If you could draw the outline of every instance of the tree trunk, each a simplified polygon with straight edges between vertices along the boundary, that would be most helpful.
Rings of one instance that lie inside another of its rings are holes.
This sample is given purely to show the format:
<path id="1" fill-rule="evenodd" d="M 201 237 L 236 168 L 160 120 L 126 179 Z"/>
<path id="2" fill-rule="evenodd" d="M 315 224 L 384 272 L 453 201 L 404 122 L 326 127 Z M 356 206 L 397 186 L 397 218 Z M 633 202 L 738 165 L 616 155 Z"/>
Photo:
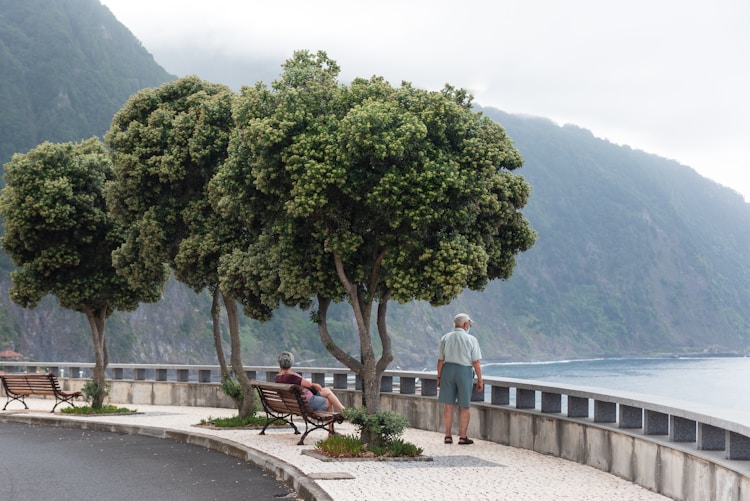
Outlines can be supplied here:
<path id="1" fill-rule="evenodd" d="M 234 299 L 222 293 L 223 300 L 227 313 L 229 327 L 231 347 L 231 364 L 235 375 L 242 389 L 242 400 L 239 405 L 238 409 L 240 418 L 244 418 L 253 414 L 255 405 L 253 389 L 247 376 L 244 370 L 241 358 L 241 348 L 239 328 L 239 321 L 237 305 Z"/>
<path id="2" fill-rule="evenodd" d="M 385 315 L 389 296 L 386 292 L 378 306 L 378 315 L 377 322 L 379 335 L 383 348 L 383 353 L 380 359 L 376 362 L 372 339 L 370 335 L 370 322 L 374 296 L 373 293 L 377 288 L 379 280 L 378 273 L 385 254 L 381 252 L 375 257 L 369 282 L 366 293 L 360 294 L 358 287 L 349 280 L 344 270 L 343 263 L 338 255 L 334 252 L 334 261 L 339 278 L 347 293 L 355 316 L 360 344 L 360 360 L 357 364 L 347 355 L 335 345 L 327 331 L 326 315 L 330 300 L 322 300 L 319 296 L 319 330 L 321 338 L 331 354 L 357 374 L 362 379 L 363 405 L 369 414 L 374 414 L 379 411 L 381 378 L 384 371 L 393 359 L 392 355 L 390 339 L 387 332 Z"/>
<path id="3" fill-rule="evenodd" d="M 242 394 L 238 395 L 233 391 L 235 382 L 233 375 L 233 370 L 228 366 L 223 347 L 221 332 L 221 293 L 218 287 L 213 292 L 211 313 L 215 348 L 220 368 L 222 388 L 227 395 L 232 399 L 239 413 L 241 413 L 244 399 Z"/>
<path id="4" fill-rule="evenodd" d="M 220 317 L 221 309 L 220 301 L 221 293 L 218 287 L 213 291 L 211 312 L 213 333 L 213 337 L 218 360 L 220 367 L 222 378 L 230 372 L 225 357 L 221 336 L 221 321 Z"/>
<path id="5" fill-rule="evenodd" d="M 98 409 L 102 407 L 107 393 L 106 388 L 106 370 L 108 363 L 108 352 L 104 335 L 104 328 L 107 309 L 105 305 L 104 307 L 93 309 L 87 309 L 85 313 L 89 322 L 91 330 L 95 357 L 95 365 L 92 375 L 92 381 L 98 390 L 93 396 L 91 404 L 92 408 Z"/>
<path id="6" fill-rule="evenodd" d="M 378 301 L 377 320 L 377 326 L 379 338 L 381 342 L 382 350 L 381 356 L 377 362 L 375 370 L 379 386 L 383 372 L 388 368 L 393 359 L 391 340 L 387 330 L 386 321 L 387 306 L 390 296 L 388 292 Z"/>

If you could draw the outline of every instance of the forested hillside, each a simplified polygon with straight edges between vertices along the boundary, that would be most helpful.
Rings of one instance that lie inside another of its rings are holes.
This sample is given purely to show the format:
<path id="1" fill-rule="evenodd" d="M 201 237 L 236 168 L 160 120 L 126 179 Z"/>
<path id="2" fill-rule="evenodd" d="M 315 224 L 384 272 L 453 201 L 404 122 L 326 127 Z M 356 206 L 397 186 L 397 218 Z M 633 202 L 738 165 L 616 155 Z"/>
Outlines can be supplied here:
<path id="1" fill-rule="evenodd" d="M 133 92 L 145 87 L 154 86 L 174 78 L 156 63 L 139 41 L 96 0 L 0 0 L 0 66 L 2 85 L 0 89 L 0 158 L 4 164 L 14 152 L 24 152 L 46 140 L 55 142 L 81 139 L 103 134 L 108 128 L 113 115 Z"/>
<path id="2" fill-rule="evenodd" d="M 687 166 L 593 137 L 591 132 L 572 126 L 561 127 L 545 119 L 515 116 L 488 107 L 482 112 L 503 125 L 526 161 L 520 172 L 532 186 L 532 196 L 525 213 L 539 236 L 532 250 L 520 255 L 512 279 L 491 283 L 484 292 L 466 292 L 450 305 L 436 309 L 424 303 L 389 304 L 389 329 L 394 341 L 395 366 L 433 370 L 437 342 L 459 310 L 468 311 L 477 322 L 471 331 L 479 337 L 486 360 L 517 360 L 707 352 L 750 352 L 750 208 L 737 193 L 701 177 Z M 96 0 L 0 0 L 0 161 L 7 162 L 13 152 L 26 152 L 44 140 L 69 141 L 103 134 L 117 110 L 134 91 L 171 79 L 132 35 Z M 163 300 L 128 314 L 116 313 L 107 324 L 112 362 L 216 363 L 210 324 L 210 299 L 206 293 L 197 295 L 172 280 L 165 291 Z M 51 297 L 34 310 L 24 310 L 9 301 L 8 257 L 3 256 L 5 265 L 0 273 L 0 349 L 12 348 L 32 358 L 45 360 L 92 361 L 89 329 L 82 315 L 59 309 Z M 282 309 L 267 324 L 243 320 L 243 361 L 248 364 L 272 363 L 280 350 L 291 349 L 304 364 L 332 364 L 306 311 Z M 337 340 L 349 339 L 349 352 L 357 354 L 356 327 L 348 305 L 337 305 L 329 314 L 329 328 Z"/>

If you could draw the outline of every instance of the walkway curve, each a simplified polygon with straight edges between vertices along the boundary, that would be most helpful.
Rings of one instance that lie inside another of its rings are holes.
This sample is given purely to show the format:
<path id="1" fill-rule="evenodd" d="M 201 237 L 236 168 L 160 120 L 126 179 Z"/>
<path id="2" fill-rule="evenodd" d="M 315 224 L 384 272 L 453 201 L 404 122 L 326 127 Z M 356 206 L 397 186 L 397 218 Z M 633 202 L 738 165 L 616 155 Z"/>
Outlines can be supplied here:
<path id="1" fill-rule="evenodd" d="M 340 501 L 354 499 L 365 501 L 455 501 L 461 499 L 497 501 L 503 500 L 526 501 L 568 500 L 585 501 L 616 499 L 623 501 L 663 501 L 667 498 L 645 488 L 601 470 L 557 457 L 477 439 L 473 446 L 443 445 L 442 433 L 406 428 L 403 439 L 422 448 L 432 461 L 323 461 L 302 452 L 312 449 L 316 441 L 326 437 L 325 430 L 313 431 L 302 446 L 295 445 L 300 437 L 286 427 L 276 428 L 261 436 L 256 429 L 209 429 L 196 426 L 202 419 L 236 416 L 236 409 L 153 405 L 127 405 L 138 414 L 83 417 L 49 412 L 54 402 L 42 399 L 27 399 L 30 409 L 0 412 L 0 422 L 7 420 L 150 436 L 194 444 L 232 455 L 265 469 L 292 487 L 300 499 L 307 501 Z M 346 421 L 336 429 L 343 434 L 356 434 L 355 427 Z"/>
<path id="2" fill-rule="evenodd" d="M 274 474 L 276 478 L 291 486 L 297 493 L 297 498 L 307 501 L 333 501 L 331 497 L 312 480 L 295 467 L 273 456 L 232 441 L 204 434 L 171 430 L 162 428 L 98 422 L 67 418 L 56 415 L 45 416 L 20 413 L 2 413 L 0 417 L 0 422 L 71 428 L 114 433 L 146 436 L 155 438 L 172 440 L 177 442 L 199 446 L 214 451 L 226 454 L 254 465 L 264 470 Z"/>

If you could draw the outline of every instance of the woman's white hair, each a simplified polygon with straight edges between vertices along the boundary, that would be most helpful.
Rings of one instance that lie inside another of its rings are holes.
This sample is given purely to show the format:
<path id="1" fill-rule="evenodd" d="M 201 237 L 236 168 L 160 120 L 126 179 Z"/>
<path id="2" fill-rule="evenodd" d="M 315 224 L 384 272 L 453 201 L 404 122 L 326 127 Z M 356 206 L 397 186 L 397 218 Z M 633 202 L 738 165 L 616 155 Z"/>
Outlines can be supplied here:
<path id="1" fill-rule="evenodd" d="M 286 351 L 281 353 L 278 357 L 278 364 L 281 369 L 288 369 L 292 367 L 294 363 L 294 357 L 292 353 Z"/>

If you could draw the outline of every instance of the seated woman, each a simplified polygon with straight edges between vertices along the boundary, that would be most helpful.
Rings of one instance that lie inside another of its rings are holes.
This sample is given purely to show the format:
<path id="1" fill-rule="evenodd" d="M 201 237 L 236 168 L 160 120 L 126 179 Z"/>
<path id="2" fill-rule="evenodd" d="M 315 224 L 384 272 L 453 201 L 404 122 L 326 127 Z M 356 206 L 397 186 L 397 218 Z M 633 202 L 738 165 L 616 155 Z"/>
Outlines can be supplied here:
<path id="1" fill-rule="evenodd" d="M 344 410 L 344 406 L 330 389 L 309 381 L 297 373 L 290 370 L 294 363 L 294 356 L 289 352 L 282 352 L 278 357 L 278 361 L 280 370 L 273 380 L 277 383 L 294 384 L 302 386 L 305 398 L 307 399 L 313 409 L 319 411 L 325 410 L 330 411 L 336 410 L 340 412 Z M 311 390 L 315 390 L 318 394 L 317 395 Z"/>

